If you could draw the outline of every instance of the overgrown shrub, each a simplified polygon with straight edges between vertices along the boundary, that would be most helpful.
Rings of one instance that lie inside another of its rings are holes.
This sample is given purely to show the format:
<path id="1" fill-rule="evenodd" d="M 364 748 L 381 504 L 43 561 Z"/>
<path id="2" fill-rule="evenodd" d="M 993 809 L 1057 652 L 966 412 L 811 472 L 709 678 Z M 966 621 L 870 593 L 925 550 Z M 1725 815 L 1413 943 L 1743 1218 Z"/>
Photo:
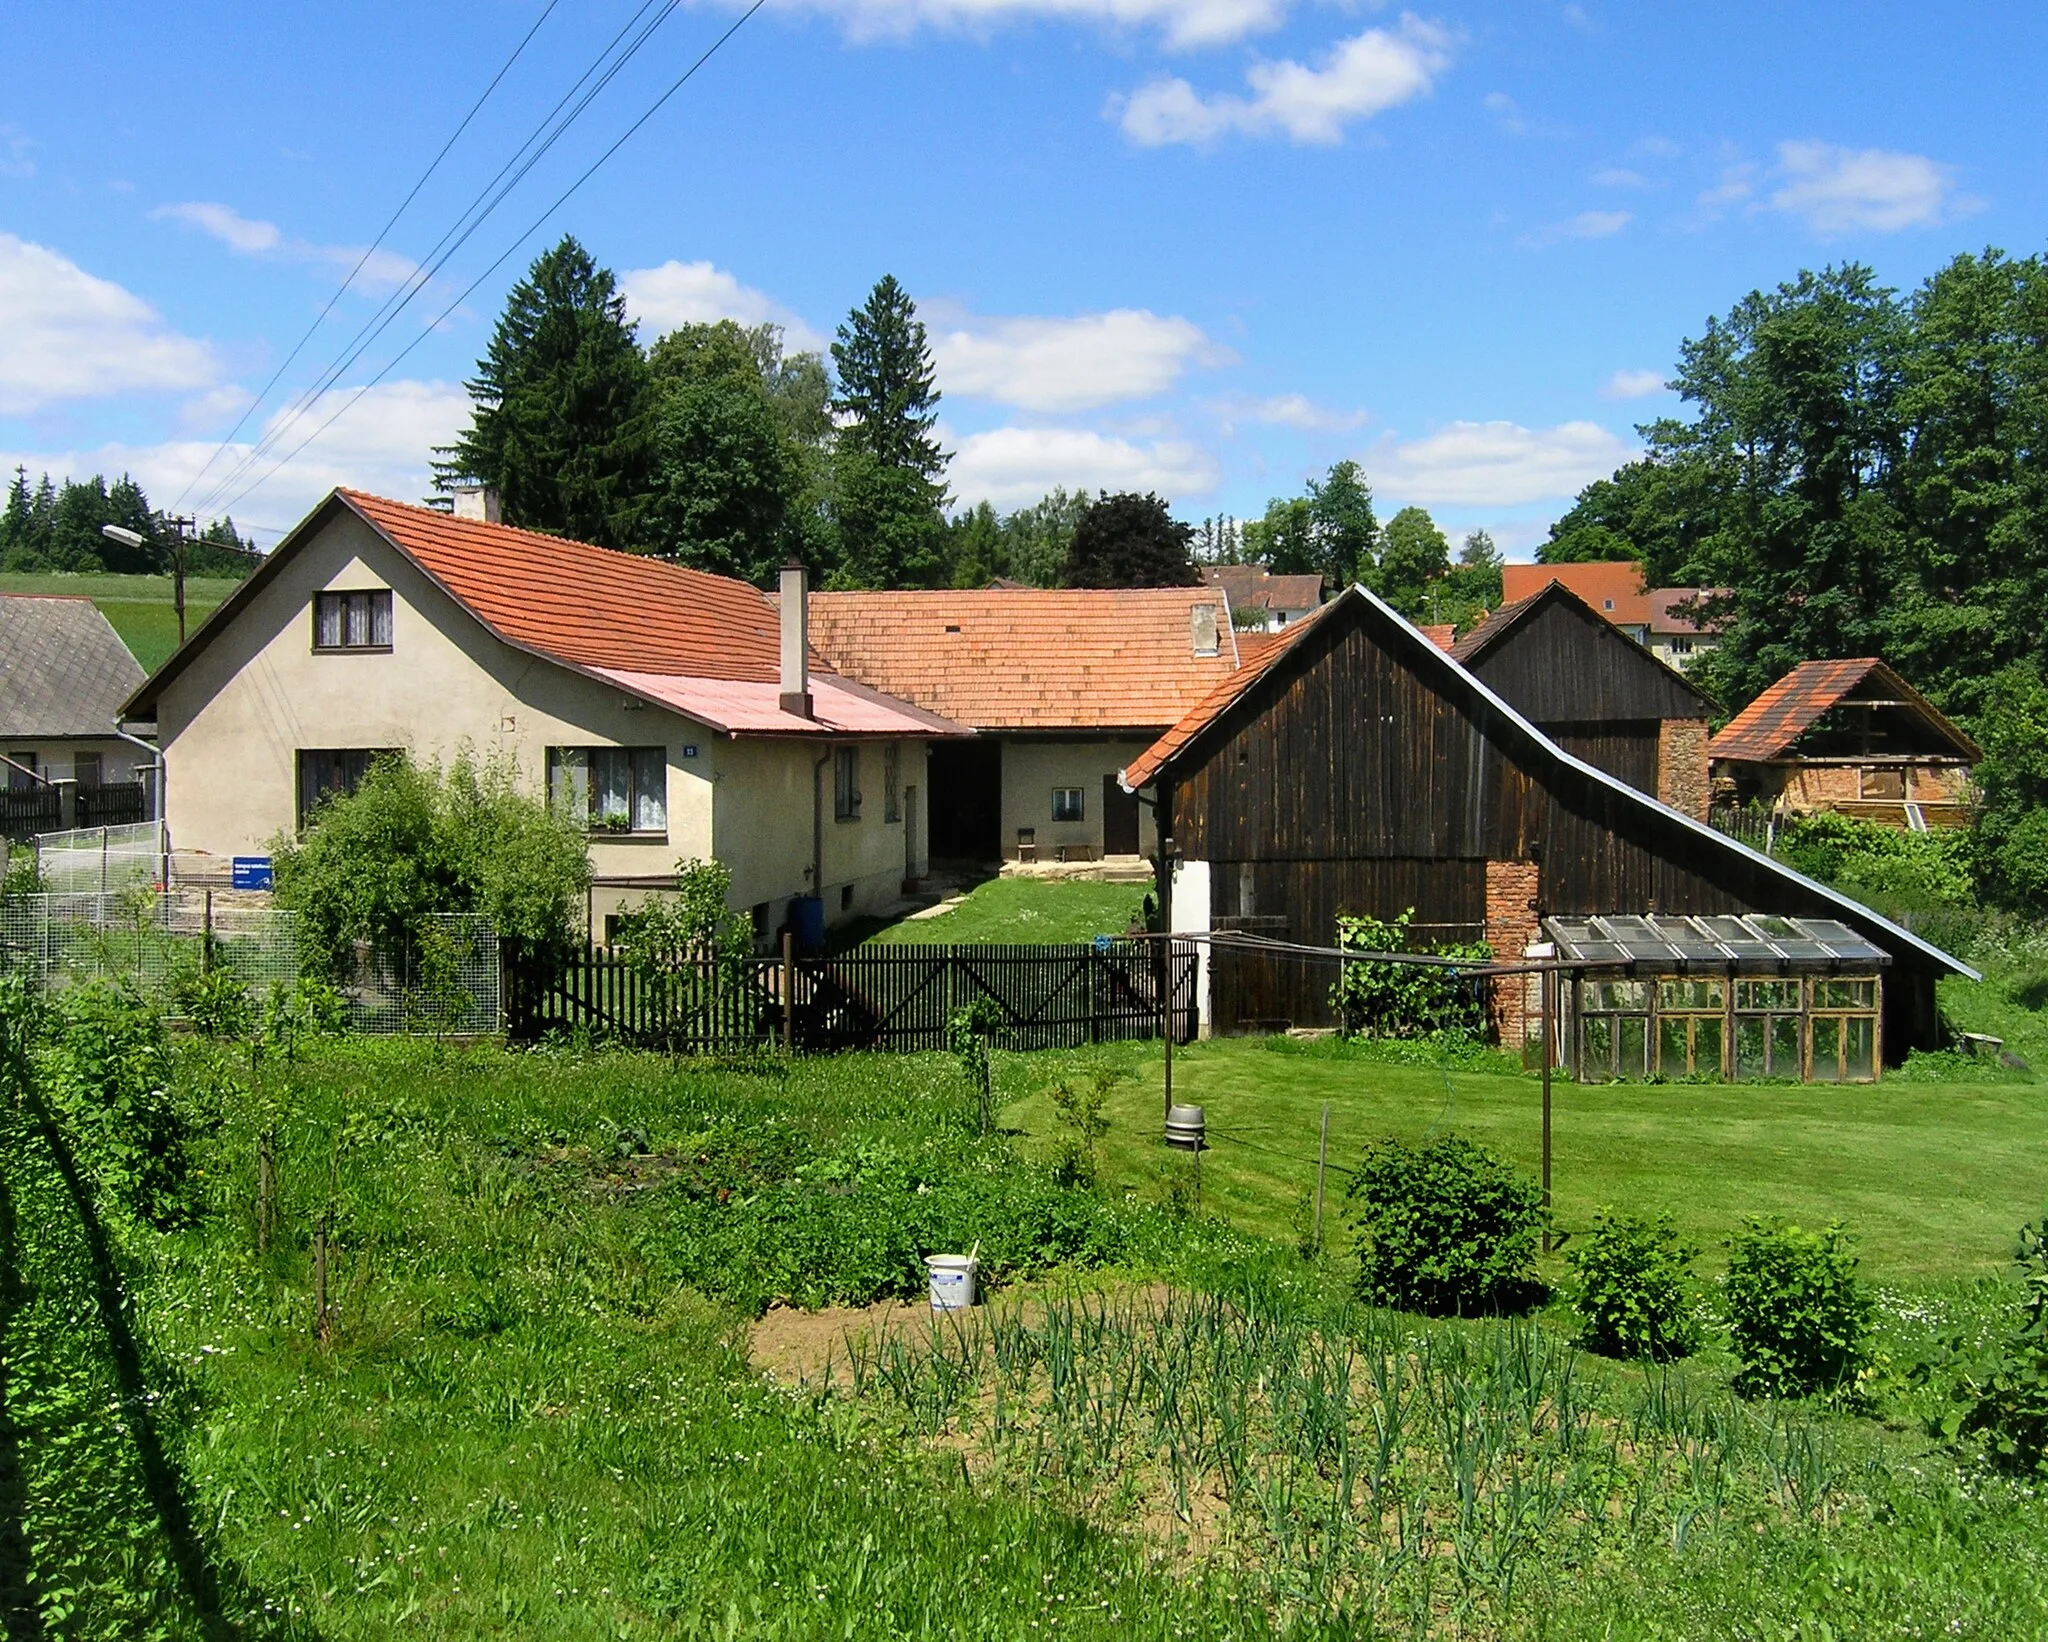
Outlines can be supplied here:
<path id="1" fill-rule="evenodd" d="M 2048 1214 L 2040 1222 L 2021 1227 L 2013 1256 L 2023 1296 L 2018 1319 L 2005 1333 L 1981 1345 L 1958 1334 L 1943 1342 L 1950 1378 L 1949 1408 L 1941 1423 L 1946 1436 L 1975 1436 L 1992 1464 L 2011 1473 L 2036 1474 L 2048 1471 Z"/>
<path id="2" fill-rule="evenodd" d="M 1844 1395 L 1850 1393 L 1870 1359 L 1873 1302 L 1856 1274 L 1857 1262 L 1850 1237 L 1839 1224 L 1815 1232 L 1751 1217 L 1730 1244 L 1730 1260 L 1723 1286 L 1729 1324 L 1740 1366 L 1734 1378 L 1735 1389 L 1744 1396 Z"/>
<path id="3" fill-rule="evenodd" d="M 1646 1219 L 1605 1208 L 1595 1216 L 1592 1226 L 1572 1243 L 1565 1256 L 1578 1282 L 1573 1304 L 1581 1320 L 1581 1344 L 1605 1356 L 1662 1361 L 1689 1355 L 1700 1343 L 1691 1266 L 1697 1252 L 1680 1238 L 1668 1212 Z"/>
<path id="4" fill-rule="evenodd" d="M 246 1036 L 255 1024 L 256 1010 L 249 988 L 232 972 L 215 965 L 203 970 L 193 965 L 174 971 L 169 985 L 169 1001 L 174 1012 L 187 1020 L 198 1034 L 211 1038 L 240 1038 Z"/>
<path id="5" fill-rule="evenodd" d="M 1480 987 L 1452 966 L 1360 960 L 1344 962 L 1329 998 L 1343 1034 L 1405 1039 L 1445 1035 L 1482 1036 L 1488 1023 Z M 1364 916 L 1338 918 L 1337 945 L 1350 951 L 1391 953 L 1411 950 L 1412 907 L 1391 921 Z M 1481 943 L 1444 945 L 1431 950 L 1430 955 L 1481 964 L 1491 961 L 1491 947 Z"/>
<path id="6" fill-rule="evenodd" d="M 85 1169 L 102 1190 L 139 1217 L 159 1226 L 175 1223 L 184 1212 L 183 1194 L 189 1172 L 188 1125 L 172 1094 L 173 1069 L 160 1017 L 133 989 L 99 981 L 64 994 L 57 1009 L 56 1036 L 44 1088 Z"/>
<path id="7" fill-rule="evenodd" d="M 1369 1145 L 1347 1191 L 1360 1261 L 1358 1292 L 1367 1302 L 1436 1315 L 1468 1315 L 1514 1309 L 1534 1297 L 1533 1263 L 1546 1216 L 1540 1186 L 1476 1143 L 1453 1133 L 1414 1148 L 1392 1138 Z"/>
<path id="8" fill-rule="evenodd" d="M 355 943 L 362 942 L 389 959 L 413 962 L 434 914 L 475 912 L 488 916 L 499 935 L 525 956 L 545 956 L 568 945 L 589 873 L 586 839 L 574 824 L 519 788 L 510 763 L 478 762 L 465 751 L 445 770 L 397 754 L 375 761 L 355 792 L 323 803 L 302 839 L 273 839 L 277 902 L 297 912 L 309 965 L 328 979 L 345 982 L 353 973 Z"/>
<path id="9" fill-rule="evenodd" d="M 1096 1067 L 1085 1082 L 1063 1078 L 1055 1083 L 1049 1095 L 1059 1133 L 1055 1141 L 1055 1173 L 1063 1184 L 1091 1186 L 1097 1179 L 1097 1143 L 1109 1132 L 1110 1124 L 1104 1112 L 1109 1092 L 1123 1075 L 1116 1068 Z"/>
<path id="10" fill-rule="evenodd" d="M 717 1027 L 722 1006 L 740 994 L 743 981 L 741 962 L 751 949 L 750 921 L 730 909 L 731 871 L 724 863 L 691 858 L 677 862 L 674 892 L 651 896 L 623 916 L 617 942 L 676 1043 Z"/>
<path id="11" fill-rule="evenodd" d="M 996 1006 L 987 996 L 978 996 L 968 1004 L 955 1009 L 948 1019 L 948 1042 L 975 1097 L 980 1132 L 985 1135 L 994 1131 L 996 1111 L 990 1039 L 1000 1019 Z"/>
<path id="12" fill-rule="evenodd" d="M 1975 901 L 1972 835 L 1960 829 L 1936 829 L 1916 834 L 1833 812 L 1819 812 L 1790 821 L 1778 835 L 1777 854 L 1795 869 L 1895 912 L 1919 912 L 1972 907 Z"/>

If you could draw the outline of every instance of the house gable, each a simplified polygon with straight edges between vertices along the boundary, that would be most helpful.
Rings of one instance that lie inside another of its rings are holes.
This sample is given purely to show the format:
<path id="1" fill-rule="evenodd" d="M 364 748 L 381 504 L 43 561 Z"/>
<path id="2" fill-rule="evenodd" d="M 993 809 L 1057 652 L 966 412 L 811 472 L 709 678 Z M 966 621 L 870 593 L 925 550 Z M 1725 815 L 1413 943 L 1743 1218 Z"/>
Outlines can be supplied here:
<path id="1" fill-rule="evenodd" d="M 1538 725 L 1708 720 L 1717 709 L 1710 697 L 1597 612 L 1561 582 L 1552 582 L 1525 600 L 1503 607 L 1453 646 L 1452 654 L 1522 715 Z"/>

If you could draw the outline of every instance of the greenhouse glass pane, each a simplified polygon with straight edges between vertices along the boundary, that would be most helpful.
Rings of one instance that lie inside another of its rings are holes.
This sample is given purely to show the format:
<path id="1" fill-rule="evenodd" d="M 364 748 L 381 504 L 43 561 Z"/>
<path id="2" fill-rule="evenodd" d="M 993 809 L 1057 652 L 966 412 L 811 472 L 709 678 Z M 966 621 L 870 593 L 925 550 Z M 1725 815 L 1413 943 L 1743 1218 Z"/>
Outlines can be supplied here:
<path id="1" fill-rule="evenodd" d="M 1689 1073 L 1687 1020 L 1683 1017 L 1665 1017 L 1659 1023 L 1659 1048 L 1658 1071 L 1664 1077 L 1683 1077 Z"/>
<path id="2" fill-rule="evenodd" d="M 1585 1075 L 1590 1079 L 1604 1080 L 1613 1076 L 1613 1044 L 1612 1017 L 1595 1015 L 1586 1017 L 1583 1023 L 1583 1059 Z"/>
<path id="3" fill-rule="evenodd" d="M 1647 1074 L 1648 1016 L 1631 1016 L 1617 1017 L 1617 1068 L 1619 1077 L 1632 1079 L 1642 1078 Z"/>
<path id="4" fill-rule="evenodd" d="M 1745 1079 L 1764 1076 L 1767 1070 L 1765 1056 L 1765 1018 L 1756 1016 L 1738 1017 L 1736 1024 L 1736 1077 Z"/>
<path id="5" fill-rule="evenodd" d="M 1817 1082 L 1839 1081 L 1840 1077 L 1841 1020 L 1837 1017 L 1817 1016 L 1812 1019 L 1812 1053 L 1811 1078 Z"/>
<path id="6" fill-rule="evenodd" d="M 1800 1060 L 1800 1017 L 1788 1015 L 1772 1017 L 1771 1024 L 1770 1060 L 1772 1076 L 1796 1079 L 1802 1076 Z"/>
<path id="7" fill-rule="evenodd" d="M 1719 1078 L 1722 1074 L 1723 1021 L 1719 1018 L 1701 1017 L 1693 1021 L 1693 1037 L 1694 1045 L 1693 1068 L 1696 1075 Z"/>
<path id="8" fill-rule="evenodd" d="M 1843 1022 L 1845 1045 L 1845 1076 L 1853 1080 L 1867 1080 L 1874 1076 L 1874 1060 L 1875 1022 L 1871 1017 L 1852 1018 Z"/>

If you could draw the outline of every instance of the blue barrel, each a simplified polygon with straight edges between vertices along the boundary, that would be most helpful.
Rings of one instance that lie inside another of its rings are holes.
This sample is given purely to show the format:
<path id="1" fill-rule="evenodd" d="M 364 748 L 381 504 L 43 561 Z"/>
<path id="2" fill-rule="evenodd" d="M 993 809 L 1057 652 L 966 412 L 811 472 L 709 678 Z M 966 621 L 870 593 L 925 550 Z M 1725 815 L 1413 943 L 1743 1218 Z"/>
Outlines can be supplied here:
<path id="1" fill-rule="evenodd" d="M 800 895 L 792 898 L 789 905 L 790 922 L 797 950 L 804 955 L 814 955 L 822 951 L 824 943 L 824 908 L 822 899 L 815 895 Z"/>

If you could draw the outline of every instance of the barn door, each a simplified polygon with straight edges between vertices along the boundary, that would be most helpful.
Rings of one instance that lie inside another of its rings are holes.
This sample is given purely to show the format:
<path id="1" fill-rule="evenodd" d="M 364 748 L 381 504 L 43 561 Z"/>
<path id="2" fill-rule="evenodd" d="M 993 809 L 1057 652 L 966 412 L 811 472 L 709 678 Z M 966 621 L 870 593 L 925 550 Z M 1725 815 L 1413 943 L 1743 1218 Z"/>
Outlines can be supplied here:
<path id="1" fill-rule="evenodd" d="M 1125 793 L 1115 774 L 1105 774 L 1103 778 L 1103 855 L 1108 856 L 1136 856 L 1139 852 L 1139 806 L 1136 793 Z"/>

